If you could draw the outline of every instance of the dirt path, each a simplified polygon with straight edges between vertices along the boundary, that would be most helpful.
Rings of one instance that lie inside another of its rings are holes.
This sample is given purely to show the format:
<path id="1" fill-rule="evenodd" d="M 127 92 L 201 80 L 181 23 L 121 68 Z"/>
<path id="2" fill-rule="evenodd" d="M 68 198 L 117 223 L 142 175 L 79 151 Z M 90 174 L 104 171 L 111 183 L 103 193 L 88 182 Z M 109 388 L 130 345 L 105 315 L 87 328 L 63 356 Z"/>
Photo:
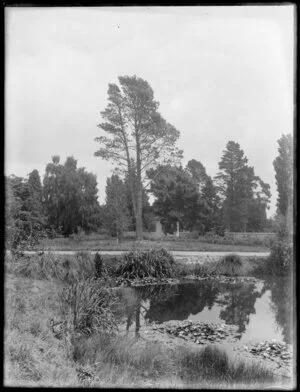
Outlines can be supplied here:
<path id="1" fill-rule="evenodd" d="M 215 251 L 217 252 L 212 251 L 208 251 L 204 252 L 200 251 L 170 251 L 175 257 L 204 256 L 204 257 L 209 256 L 207 257 L 216 256 L 221 257 L 232 253 L 236 254 L 242 257 L 244 256 L 253 257 L 265 257 L 269 256 L 269 252 L 239 252 Z M 83 251 L 91 254 L 95 254 L 98 252 L 102 254 L 113 255 L 121 255 L 127 251 L 110 251 L 106 250 L 98 251 Z M 50 251 L 44 251 L 44 253 L 48 253 L 64 255 L 74 255 L 81 250 L 71 251 L 66 251 L 52 250 Z M 25 251 L 24 254 L 34 254 L 39 252 L 33 251 Z"/>

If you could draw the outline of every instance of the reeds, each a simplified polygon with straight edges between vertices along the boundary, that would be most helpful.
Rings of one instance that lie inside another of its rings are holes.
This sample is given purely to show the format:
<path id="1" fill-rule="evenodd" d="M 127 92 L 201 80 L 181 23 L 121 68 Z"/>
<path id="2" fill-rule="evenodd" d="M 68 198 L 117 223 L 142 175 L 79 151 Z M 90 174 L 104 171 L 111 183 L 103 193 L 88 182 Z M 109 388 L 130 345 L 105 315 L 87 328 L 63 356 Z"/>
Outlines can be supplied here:
<path id="1" fill-rule="evenodd" d="M 116 271 L 118 275 L 128 279 L 132 279 L 149 277 L 160 278 L 166 278 L 173 277 L 175 272 L 175 262 L 173 256 L 169 252 L 164 249 L 157 250 L 153 249 L 152 250 L 140 251 L 142 250 L 133 251 L 126 253 L 122 256 L 121 263 L 120 267 Z"/>
<path id="2" fill-rule="evenodd" d="M 243 264 L 240 257 L 238 255 L 234 254 L 230 254 L 225 256 L 216 264 L 215 268 L 215 272 L 222 275 L 231 276 L 237 276 L 241 274 Z"/>
<path id="3" fill-rule="evenodd" d="M 10 260 L 6 262 L 6 270 L 19 276 L 35 279 L 57 280 L 62 282 L 71 283 L 81 280 L 89 279 L 95 277 L 95 267 L 91 257 L 87 252 L 78 252 L 75 256 L 71 257 L 60 256 L 51 253 L 37 254 L 32 255 L 20 258 L 16 261 Z"/>
<path id="4" fill-rule="evenodd" d="M 61 310 L 71 330 L 82 334 L 89 335 L 104 330 L 112 330 L 116 328 L 116 323 L 111 309 L 114 303 L 114 298 L 112 294 L 98 283 L 92 280 L 82 280 L 70 285 L 62 291 L 60 299 L 61 299 Z"/>

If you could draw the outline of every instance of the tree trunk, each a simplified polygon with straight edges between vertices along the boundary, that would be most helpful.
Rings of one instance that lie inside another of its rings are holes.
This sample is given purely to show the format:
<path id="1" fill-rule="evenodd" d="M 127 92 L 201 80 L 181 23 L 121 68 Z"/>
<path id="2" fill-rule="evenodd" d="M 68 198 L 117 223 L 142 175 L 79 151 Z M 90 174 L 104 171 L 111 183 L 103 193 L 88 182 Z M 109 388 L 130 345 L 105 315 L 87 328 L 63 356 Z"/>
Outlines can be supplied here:
<path id="1" fill-rule="evenodd" d="M 136 161 L 137 167 L 136 165 L 137 173 L 136 171 L 137 176 L 136 187 L 136 240 L 138 241 L 142 240 L 143 231 L 142 224 L 142 195 L 143 187 L 142 183 L 141 162 L 141 153 L 140 146 L 139 133 L 137 130 L 137 125 L 136 127 Z"/>
<path id="2" fill-rule="evenodd" d="M 135 216 L 136 220 L 136 240 L 138 241 L 142 240 L 143 233 L 142 224 L 142 191 L 141 186 L 142 185 L 138 184 L 136 194 L 136 212 Z"/>

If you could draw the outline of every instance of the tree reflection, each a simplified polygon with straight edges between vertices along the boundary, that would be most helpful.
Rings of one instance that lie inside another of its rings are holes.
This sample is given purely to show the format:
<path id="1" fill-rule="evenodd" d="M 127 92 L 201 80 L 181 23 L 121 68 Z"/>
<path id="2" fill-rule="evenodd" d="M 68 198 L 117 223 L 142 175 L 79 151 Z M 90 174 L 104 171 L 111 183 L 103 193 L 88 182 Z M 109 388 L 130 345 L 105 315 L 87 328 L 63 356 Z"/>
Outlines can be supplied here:
<path id="1" fill-rule="evenodd" d="M 150 299 L 150 306 L 145 316 L 150 322 L 155 322 L 159 323 L 171 320 L 182 320 L 187 319 L 190 315 L 200 313 L 207 305 L 210 309 L 214 303 L 218 293 L 217 287 L 211 284 L 211 282 L 206 281 L 199 284 L 186 284 L 176 285 L 173 289 L 173 294 L 163 300 L 154 296 Z"/>
<path id="2" fill-rule="evenodd" d="M 116 290 L 117 304 L 114 309 L 114 314 L 117 321 L 120 322 L 126 317 L 126 330 L 128 334 L 130 328 L 135 321 L 135 333 L 136 339 L 140 337 L 139 331 L 141 324 L 141 317 L 148 320 L 146 315 L 148 310 L 144 305 L 144 301 L 156 299 L 156 301 L 161 302 L 167 301 L 169 297 L 176 295 L 177 285 L 176 287 L 168 285 L 160 285 L 156 286 L 151 286 L 137 287 L 134 289 L 128 288 Z"/>
<path id="3" fill-rule="evenodd" d="M 292 297 L 291 282 L 286 280 L 283 285 L 283 278 L 279 282 L 278 278 L 264 282 L 262 289 L 258 290 L 257 284 L 252 283 L 230 284 L 215 282 L 209 280 L 199 282 L 174 285 L 162 285 L 120 289 L 117 293 L 119 300 L 114 312 L 117 321 L 125 323 L 127 334 L 133 326 L 136 337 L 139 337 L 139 331 L 142 324 L 150 322 L 160 323 L 171 320 L 185 320 L 191 315 L 199 314 L 206 308 L 211 309 L 215 304 L 221 306 L 219 318 L 229 325 L 236 325 L 240 334 L 244 333 L 249 322 L 251 314 L 256 314 L 255 303 L 266 291 L 270 289 L 273 309 L 277 323 L 282 327 L 285 341 L 291 342 L 291 327 L 292 316 L 291 311 Z"/>
<path id="4" fill-rule="evenodd" d="M 256 300 L 262 296 L 262 292 L 258 292 L 255 284 L 247 284 L 243 283 L 243 284 L 236 285 L 224 284 L 221 294 L 216 302 L 220 304 L 225 305 L 225 308 L 220 311 L 220 318 L 225 321 L 226 324 L 232 324 L 238 326 L 238 330 L 237 332 L 241 333 L 245 332 L 246 327 L 249 323 L 250 315 L 256 313 L 255 306 Z"/>
<path id="5" fill-rule="evenodd" d="M 294 302 L 295 298 L 294 295 L 293 282 L 291 278 L 280 278 L 270 278 L 265 281 L 265 289 L 271 291 L 271 306 L 275 316 L 275 319 L 279 327 L 281 327 L 285 343 L 292 343 L 293 328 Z"/>

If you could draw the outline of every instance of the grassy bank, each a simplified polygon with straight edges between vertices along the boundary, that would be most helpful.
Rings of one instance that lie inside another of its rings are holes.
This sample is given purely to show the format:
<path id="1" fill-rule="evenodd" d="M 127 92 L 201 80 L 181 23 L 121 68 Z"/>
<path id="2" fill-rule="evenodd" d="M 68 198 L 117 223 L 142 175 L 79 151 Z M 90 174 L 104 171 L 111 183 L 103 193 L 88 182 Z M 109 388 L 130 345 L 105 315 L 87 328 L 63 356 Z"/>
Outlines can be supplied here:
<path id="1" fill-rule="evenodd" d="M 239 388 L 251 389 L 272 385 L 279 382 L 271 372 L 253 362 L 240 360 L 231 361 L 224 352 L 210 347 L 204 349 L 196 348 L 192 350 L 187 348 L 171 349 L 166 345 L 154 342 L 127 338 L 116 333 L 98 332 L 86 336 L 82 335 L 72 339 L 55 337 L 51 328 L 50 320 L 54 317 L 60 319 L 62 315 L 61 293 L 68 286 L 57 279 L 37 279 L 16 275 L 10 270 L 5 277 L 5 373 L 4 382 L 6 386 L 23 386 L 76 387 L 86 385 L 97 387 L 149 387 L 172 388 Z"/>
<path id="2" fill-rule="evenodd" d="M 232 270 L 231 256 L 229 255 L 218 261 L 208 261 L 201 264 L 190 262 L 191 263 L 176 261 L 164 250 L 160 250 L 142 251 L 141 250 L 134 252 L 129 252 L 119 256 L 103 255 L 92 255 L 87 252 L 79 252 L 74 255 L 60 255 L 49 253 L 28 255 L 17 258 L 11 254 L 6 255 L 5 264 L 5 269 L 6 273 L 11 273 L 17 276 L 35 279 L 56 280 L 63 284 L 70 284 L 81 280 L 101 278 L 102 284 L 109 287 L 113 285 L 116 278 L 132 279 L 149 277 L 160 278 L 180 278 L 193 275 L 200 277 L 215 276 L 219 274 L 243 276 L 257 276 L 256 270 L 261 275 L 266 269 L 267 259 L 254 257 L 237 257 L 239 265 Z M 223 260 L 229 258 L 229 262 L 227 266 L 223 264 Z"/>

